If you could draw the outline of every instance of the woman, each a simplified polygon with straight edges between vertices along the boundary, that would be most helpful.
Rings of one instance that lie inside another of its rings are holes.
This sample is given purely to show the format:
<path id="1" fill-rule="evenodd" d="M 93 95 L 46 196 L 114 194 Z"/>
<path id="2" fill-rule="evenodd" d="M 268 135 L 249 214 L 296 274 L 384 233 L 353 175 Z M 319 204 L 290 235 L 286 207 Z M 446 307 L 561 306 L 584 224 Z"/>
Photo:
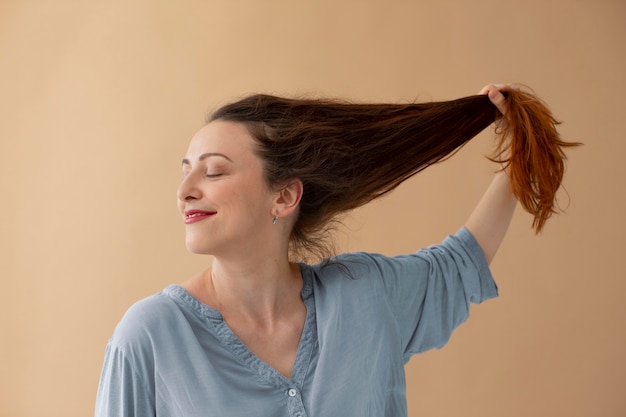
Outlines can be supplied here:
<path id="1" fill-rule="evenodd" d="M 555 135 L 553 118 L 535 124 L 537 100 L 506 87 L 489 85 L 480 92 L 486 96 L 459 101 L 418 105 L 354 105 L 346 103 L 253 96 L 221 108 L 193 138 L 183 162 L 183 176 L 177 200 L 185 224 L 187 248 L 193 253 L 213 255 L 212 267 L 185 282 L 135 304 L 122 319 L 108 345 L 96 405 L 96 416 L 406 416 L 404 365 L 413 354 L 446 344 L 452 331 L 467 318 L 469 305 L 498 295 L 488 267 L 505 234 L 516 205 L 516 193 L 536 216 L 536 226 L 541 227 L 553 209 L 553 197 L 562 177 L 562 143 Z M 501 124 L 513 141 L 501 144 L 497 158 L 507 169 L 498 173 L 463 228 L 439 244 L 411 255 L 391 257 L 363 253 L 343 254 L 312 265 L 292 261 L 302 254 L 326 256 L 330 250 L 323 238 L 337 215 L 381 196 L 424 167 L 443 159 L 503 114 L 509 119 Z M 553 149 L 548 164 L 525 155 L 519 163 L 519 141 L 532 142 L 537 125 L 546 129 Z M 546 213 L 545 191 L 546 186 L 552 192 Z M 516 130 L 526 122 L 522 135 Z"/>

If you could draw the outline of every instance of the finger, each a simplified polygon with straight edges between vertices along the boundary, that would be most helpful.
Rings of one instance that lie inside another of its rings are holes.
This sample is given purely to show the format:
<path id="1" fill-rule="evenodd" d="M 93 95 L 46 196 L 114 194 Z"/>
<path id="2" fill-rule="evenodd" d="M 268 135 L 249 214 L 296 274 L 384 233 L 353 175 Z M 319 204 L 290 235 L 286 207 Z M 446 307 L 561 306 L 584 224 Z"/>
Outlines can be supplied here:
<path id="1" fill-rule="evenodd" d="M 496 89 L 500 90 L 506 87 L 510 87 L 512 85 L 508 84 L 488 84 L 480 90 L 479 95 L 483 95 L 488 94 L 489 91 L 495 88 Z"/>
<path id="2" fill-rule="evenodd" d="M 507 101 L 503 94 L 502 94 L 498 88 L 494 88 L 490 90 L 487 93 L 490 100 L 498 109 L 503 115 L 506 115 L 508 110 Z"/>
<path id="3" fill-rule="evenodd" d="M 502 115 L 506 115 L 508 108 L 507 100 L 499 89 L 511 87 L 507 84 L 490 84 L 482 88 L 480 94 L 484 94 L 488 96 L 491 101 L 496 107 Z"/>

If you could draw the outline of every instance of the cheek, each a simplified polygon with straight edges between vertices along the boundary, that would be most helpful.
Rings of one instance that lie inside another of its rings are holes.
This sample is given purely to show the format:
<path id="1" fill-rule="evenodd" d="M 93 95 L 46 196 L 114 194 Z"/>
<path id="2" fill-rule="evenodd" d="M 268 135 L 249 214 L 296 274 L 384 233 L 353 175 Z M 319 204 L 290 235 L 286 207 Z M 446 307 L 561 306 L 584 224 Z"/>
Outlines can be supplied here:
<path id="1" fill-rule="evenodd" d="M 230 201 L 244 210 L 254 210 L 258 209 L 262 206 L 267 205 L 270 200 L 270 197 L 263 184 L 258 181 L 257 178 L 252 178 L 247 181 L 239 181 L 226 189 L 216 189 L 215 192 L 224 201 Z"/>
<path id="2" fill-rule="evenodd" d="M 241 203 L 247 205 L 250 210 L 254 210 L 258 212 L 261 216 L 265 215 L 269 215 L 273 204 L 272 195 L 265 189 L 263 184 L 258 184 L 258 185 L 241 193 Z"/>

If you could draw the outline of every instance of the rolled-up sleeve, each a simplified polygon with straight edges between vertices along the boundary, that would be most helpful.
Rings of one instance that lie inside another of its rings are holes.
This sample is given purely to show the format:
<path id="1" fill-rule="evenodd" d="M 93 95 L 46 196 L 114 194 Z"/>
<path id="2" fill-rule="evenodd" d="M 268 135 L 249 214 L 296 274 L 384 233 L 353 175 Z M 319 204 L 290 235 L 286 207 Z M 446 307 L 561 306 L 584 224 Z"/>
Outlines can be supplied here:
<path id="1" fill-rule="evenodd" d="M 379 274 L 385 296 L 399 330 L 405 361 L 413 354 L 436 348 L 440 348 L 448 342 L 453 331 L 468 318 L 470 303 L 479 303 L 497 296 L 497 288 L 481 248 L 471 233 L 466 228 L 462 228 L 454 235 L 446 237 L 442 243 L 421 250 L 414 254 L 392 257 L 372 256 Z"/>

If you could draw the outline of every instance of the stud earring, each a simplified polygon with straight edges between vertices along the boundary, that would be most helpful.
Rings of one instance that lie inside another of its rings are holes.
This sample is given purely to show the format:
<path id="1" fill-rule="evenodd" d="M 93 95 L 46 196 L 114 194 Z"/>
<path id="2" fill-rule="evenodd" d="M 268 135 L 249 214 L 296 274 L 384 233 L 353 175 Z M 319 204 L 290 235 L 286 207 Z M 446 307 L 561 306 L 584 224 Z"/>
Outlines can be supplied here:
<path id="1" fill-rule="evenodd" d="M 278 211 L 273 218 L 272 220 L 272 224 L 276 224 L 278 220 L 279 216 Z"/>

